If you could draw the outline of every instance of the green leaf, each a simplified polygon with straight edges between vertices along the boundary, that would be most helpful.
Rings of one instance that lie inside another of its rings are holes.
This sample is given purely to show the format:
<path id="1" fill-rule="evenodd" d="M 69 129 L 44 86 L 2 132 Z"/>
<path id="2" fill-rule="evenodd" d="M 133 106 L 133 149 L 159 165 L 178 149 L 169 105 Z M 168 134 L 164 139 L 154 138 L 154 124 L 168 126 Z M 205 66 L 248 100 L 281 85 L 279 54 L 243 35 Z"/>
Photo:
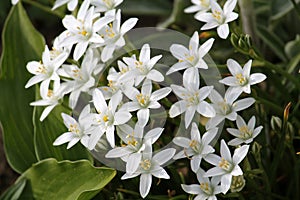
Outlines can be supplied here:
<path id="1" fill-rule="evenodd" d="M 48 199 L 63 200 L 90 199 L 95 195 L 107 184 L 112 180 L 116 173 L 113 169 L 92 166 L 90 162 L 86 160 L 77 161 L 73 162 L 69 161 L 64 161 L 58 162 L 54 159 L 47 159 L 35 164 L 25 172 L 19 180 L 28 179 L 31 184 L 26 187 L 20 199 L 27 199 L 50 200 Z"/>
<path id="2" fill-rule="evenodd" d="M 26 179 L 24 179 L 20 181 L 13 185 L 4 193 L 0 196 L 0 200 L 18 200 L 24 189 L 26 184 Z"/>
<path id="3" fill-rule="evenodd" d="M 277 20 L 289 13 L 294 7 L 291 1 L 289 0 L 281 1 L 283 0 L 272 0 L 271 3 L 271 7 L 272 15 L 271 20 Z M 295 0 L 296 3 L 299 3 L 300 1 L 300 0 Z"/>
<path id="4" fill-rule="evenodd" d="M 172 10 L 172 6 L 171 2 L 164 0 L 150 0 L 152 1 L 146 0 L 125 0 L 120 6 L 121 9 L 123 14 L 130 15 L 149 15 L 153 16 L 156 15 L 161 16 L 165 16 L 169 15 L 171 10 Z"/>
<path id="5" fill-rule="evenodd" d="M 289 59 L 289 63 L 287 65 L 287 69 L 288 73 L 292 73 L 298 65 L 300 62 L 300 35 L 297 35 L 295 40 L 288 42 L 285 46 L 285 52 L 287 55 Z"/>
<path id="6" fill-rule="evenodd" d="M 1 93 L 0 102 L 0 118 L 3 128 L 4 146 L 7 159 L 11 167 L 16 171 L 20 173 L 24 171 L 37 161 L 34 150 L 33 141 L 33 135 L 32 114 L 33 108 L 28 104 L 34 100 L 35 93 L 34 88 L 27 89 L 23 88 L 31 76 L 27 71 L 25 66 L 28 61 L 40 59 L 45 43 L 43 38 L 39 32 L 37 32 L 31 23 L 21 3 L 19 3 L 15 6 L 13 6 L 8 16 L 2 33 L 3 49 L 3 53 L 0 62 L 1 75 L 0 80 L 0 89 Z"/>
<path id="7" fill-rule="evenodd" d="M 269 30 L 265 27 L 260 25 L 257 26 L 257 31 L 258 35 L 271 49 L 281 60 L 286 61 L 287 59 L 284 50 L 284 42 L 275 34 Z"/>
<path id="8" fill-rule="evenodd" d="M 53 146 L 53 143 L 57 137 L 63 133 L 68 131 L 64 124 L 61 115 L 62 112 L 69 114 L 69 110 L 60 105 L 56 107 L 52 111 L 42 123 L 39 119 L 42 113 L 44 107 L 36 107 L 34 111 L 34 125 L 35 129 L 34 142 L 37 158 L 40 160 L 47 158 L 54 158 L 59 161 L 64 160 L 73 160 L 88 159 L 92 161 L 92 158 L 87 150 L 79 143 L 74 146 L 70 149 L 66 149 L 66 145 L 57 146 Z"/>

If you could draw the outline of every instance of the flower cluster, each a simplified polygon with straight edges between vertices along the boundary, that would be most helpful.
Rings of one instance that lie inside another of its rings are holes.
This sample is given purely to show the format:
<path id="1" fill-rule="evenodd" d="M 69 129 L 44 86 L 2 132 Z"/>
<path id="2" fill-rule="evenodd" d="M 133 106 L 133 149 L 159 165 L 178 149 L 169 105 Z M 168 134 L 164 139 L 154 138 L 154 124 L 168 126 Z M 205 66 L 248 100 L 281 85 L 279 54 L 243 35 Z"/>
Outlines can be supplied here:
<path id="1" fill-rule="evenodd" d="M 153 176 L 158 178 L 169 179 L 170 177 L 164 167 L 169 161 L 188 157 L 191 161 L 191 169 L 197 176 L 200 185 L 181 185 L 186 193 L 197 194 L 196 199 L 216 199 L 215 195 L 221 193 L 227 193 L 232 183 L 233 177 L 244 174 L 239 165 L 248 153 L 249 145 L 260 132 L 262 127 L 255 128 L 255 117 L 253 116 L 247 124 L 238 112 L 248 108 L 256 102 L 253 97 L 238 98 L 243 92 L 248 96 L 251 92 L 250 86 L 263 81 L 267 77 L 261 73 L 250 74 L 251 60 L 245 64 L 243 69 L 234 59 L 228 59 L 227 66 L 232 75 L 218 81 L 223 84 L 229 86 L 224 94 L 212 85 L 203 85 L 200 70 L 206 70 L 211 66 L 204 60 L 214 43 L 213 37 L 200 45 L 198 31 L 194 32 L 187 47 L 180 44 L 174 44 L 170 46 L 170 52 L 178 61 L 168 68 L 166 73 L 157 66 L 163 55 L 151 56 L 151 49 L 149 44 L 144 44 L 137 55 L 132 54 L 117 61 L 117 68 L 108 64 L 115 52 L 126 44 L 124 35 L 136 25 L 138 18 L 131 18 L 121 24 L 121 10 L 115 9 L 123 0 L 85 0 L 80 6 L 77 15 L 67 15 L 63 18 L 62 22 L 66 30 L 55 39 L 51 51 L 46 45 L 41 61 L 32 61 L 27 64 L 28 71 L 34 75 L 26 85 L 26 89 L 40 82 L 40 93 L 41 99 L 30 104 L 34 106 L 46 106 L 40 118 L 42 122 L 49 114 L 54 107 L 64 102 L 64 97 L 68 96 L 70 109 L 75 109 L 82 92 L 92 97 L 77 118 L 66 113 L 61 114 L 64 123 L 68 130 L 56 139 L 52 145 L 59 145 L 67 143 L 68 149 L 79 142 L 88 149 L 96 153 L 104 140 L 109 145 L 104 148 L 106 152 L 105 157 L 109 159 L 121 159 L 126 166 L 121 180 L 140 176 L 140 193 L 143 198 L 147 196 L 150 190 Z M 237 0 L 227 0 L 222 9 L 215 0 L 192 1 L 195 5 L 186 9 L 185 12 L 197 12 L 195 18 L 206 23 L 201 30 L 217 27 L 218 33 L 221 38 L 226 38 L 229 33 L 228 23 L 239 16 L 233 12 Z M 153 146 L 159 138 L 163 135 L 164 127 L 153 127 L 152 122 L 153 111 L 163 107 L 163 99 L 167 101 L 169 95 L 175 95 L 179 98 L 175 102 L 173 97 L 168 112 L 170 119 L 183 115 L 185 133 L 173 138 L 174 148 L 166 148 L 157 153 L 153 151 Z M 238 129 L 227 128 L 228 133 L 235 137 L 228 144 L 236 147 L 232 156 L 225 140 L 220 140 L 220 156 L 215 154 L 214 143 L 219 139 L 222 129 L 220 125 L 225 120 L 236 121 Z M 78 6 L 78 0 L 57 0 L 54 5 L 53 10 L 65 4 L 71 12 Z M 181 82 L 167 86 L 160 84 L 174 73 L 183 74 Z M 207 123 L 202 127 L 207 131 L 201 136 L 199 129 L 199 117 L 207 119 Z M 97 78 L 105 70 L 108 74 L 104 80 L 107 84 L 100 83 Z M 205 172 L 203 168 L 203 161 L 214 166 Z"/>

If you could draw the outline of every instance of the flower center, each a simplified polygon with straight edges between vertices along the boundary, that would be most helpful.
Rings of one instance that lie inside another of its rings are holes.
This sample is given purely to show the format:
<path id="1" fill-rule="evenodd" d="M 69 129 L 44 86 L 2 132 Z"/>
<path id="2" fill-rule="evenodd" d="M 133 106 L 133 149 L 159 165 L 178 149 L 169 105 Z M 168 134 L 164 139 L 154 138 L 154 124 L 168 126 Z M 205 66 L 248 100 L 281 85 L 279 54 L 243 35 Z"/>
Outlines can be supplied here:
<path id="1" fill-rule="evenodd" d="M 200 5 L 203 7 L 208 8 L 210 5 L 208 0 L 198 0 L 200 1 Z"/>
<path id="2" fill-rule="evenodd" d="M 109 116 L 108 115 L 104 115 L 102 119 L 103 119 L 104 122 L 108 122 L 109 120 Z"/>
<path id="3" fill-rule="evenodd" d="M 222 24 L 224 20 L 223 19 L 221 12 L 216 10 L 213 10 L 212 14 L 215 19 L 216 19 L 218 23 Z"/>
<path id="4" fill-rule="evenodd" d="M 251 138 L 252 134 L 252 131 L 249 130 L 248 126 L 243 126 L 238 130 L 243 134 L 241 135 L 243 139 L 246 139 Z"/>
<path id="5" fill-rule="evenodd" d="M 219 167 L 225 170 L 226 171 L 230 171 L 231 170 L 232 164 L 223 158 L 221 158 L 221 161 L 219 163 Z"/>
<path id="6" fill-rule="evenodd" d="M 139 94 L 135 96 L 137 97 L 136 98 L 139 103 L 142 107 L 146 107 L 149 103 L 149 96 L 147 95 Z"/>
<path id="7" fill-rule="evenodd" d="M 204 182 L 206 183 L 201 183 L 200 186 L 201 190 L 207 194 L 210 195 L 212 194 L 212 189 L 209 184 L 210 183 Z"/>
<path id="8" fill-rule="evenodd" d="M 51 98 L 53 95 L 53 90 L 50 90 L 49 88 L 47 95 L 47 97 Z"/>
<path id="9" fill-rule="evenodd" d="M 240 72 L 239 74 L 235 74 L 237 75 L 235 76 L 239 85 L 243 86 L 243 85 L 247 84 L 247 80 Z"/>
<path id="10" fill-rule="evenodd" d="M 137 146 L 138 142 L 135 138 L 134 136 L 134 132 L 131 133 L 133 134 L 129 134 L 125 137 L 128 138 L 129 138 L 127 144 L 130 145 L 135 146 L 133 147 Z"/>
<path id="11" fill-rule="evenodd" d="M 199 146 L 199 142 L 195 140 L 191 140 L 189 144 L 189 145 L 195 152 L 199 153 L 201 150 L 201 146 Z"/>
<path id="12" fill-rule="evenodd" d="M 140 164 L 141 168 L 145 170 L 149 170 L 151 167 L 151 161 L 148 159 L 146 159 L 140 162 Z"/>
<path id="13" fill-rule="evenodd" d="M 50 58 L 53 59 L 54 59 L 61 54 L 61 51 L 57 50 L 56 48 L 52 47 L 52 50 L 50 52 Z"/>
<path id="14" fill-rule="evenodd" d="M 82 80 L 83 78 L 80 70 L 78 69 L 74 69 L 73 71 L 72 69 L 73 75 L 74 78 L 78 78 Z"/>
<path id="15" fill-rule="evenodd" d="M 46 74 L 47 73 L 47 69 L 46 68 L 42 63 L 41 60 L 38 67 L 36 70 L 37 73 Z"/>
<path id="16" fill-rule="evenodd" d="M 69 129 L 69 131 L 74 133 L 79 134 L 80 132 L 80 131 L 77 124 L 70 124 Z"/>
<path id="17" fill-rule="evenodd" d="M 115 33 L 113 29 L 113 26 L 111 22 L 109 25 L 109 28 L 106 28 L 105 32 L 106 32 L 107 37 L 112 38 L 114 38 L 116 34 Z"/>
<path id="18" fill-rule="evenodd" d="M 225 115 L 229 115 L 227 114 L 231 113 L 232 109 L 230 105 L 226 103 L 226 101 L 222 102 L 219 103 L 219 108 L 220 106 L 222 113 Z"/>

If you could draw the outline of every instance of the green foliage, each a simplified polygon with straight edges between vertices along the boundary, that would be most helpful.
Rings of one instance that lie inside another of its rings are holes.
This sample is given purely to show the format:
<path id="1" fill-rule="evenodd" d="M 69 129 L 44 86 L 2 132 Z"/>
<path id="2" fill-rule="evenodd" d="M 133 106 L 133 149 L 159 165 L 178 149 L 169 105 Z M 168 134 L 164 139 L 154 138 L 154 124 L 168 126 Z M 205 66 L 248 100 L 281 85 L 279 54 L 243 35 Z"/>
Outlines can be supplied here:
<path id="1" fill-rule="evenodd" d="M 90 162 L 85 160 L 81 160 L 73 162 L 69 161 L 64 161 L 58 162 L 54 159 L 50 159 L 42 160 L 34 165 L 22 174 L 18 181 L 28 180 L 29 184 L 28 183 L 19 199 L 40 199 L 38 200 L 49 199 L 76 200 L 91 199 L 95 195 L 108 183 L 112 180 L 116 173 L 113 169 L 97 167 L 92 166 Z"/>
<path id="2" fill-rule="evenodd" d="M 13 7 L 7 18 L 2 35 L 3 47 L 3 52 L 1 58 L 1 70 L 0 89 L 1 93 L 0 104 L 0 119 L 3 127 L 4 145 L 7 158 L 12 168 L 16 171 L 20 173 L 24 171 L 37 161 L 35 154 L 33 142 L 33 133 L 32 114 L 33 108 L 28 104 L 34 100 L 35 88 L 25 89 L 25 84 L 31 76 L 27 71 L 25 67 L 27 62 L 33 60 L 39 60 L 44 49 L 44 40 L 40 33 L 37 32 L 31 23 L 21 3 L 17 5 Z"/>

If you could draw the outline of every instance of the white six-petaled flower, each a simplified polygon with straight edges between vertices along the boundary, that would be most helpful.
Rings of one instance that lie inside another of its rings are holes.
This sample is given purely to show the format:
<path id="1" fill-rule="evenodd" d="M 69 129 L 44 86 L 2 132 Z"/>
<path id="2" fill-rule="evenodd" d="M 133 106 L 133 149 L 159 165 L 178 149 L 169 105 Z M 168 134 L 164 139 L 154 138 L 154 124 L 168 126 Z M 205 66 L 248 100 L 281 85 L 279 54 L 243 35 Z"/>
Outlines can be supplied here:
<path id="1" fill-rule="evenodd" d="M 240 167 L 239 164 L 245 157 L 247 154 L 249 149 L 249 145 L 244 145 L 240 147 L 235 149 L 233 156 L 232 157 L 229 149 L 225 141 L 221 139 L 221 144 L 220 151 L 221 157 L 217 155 L 213 154 L 209 154 L 205 159 L 206 161 L 215 166 L 207 171 L 204 175 L 204 177 L 208 177 L 221 176 L 221 188 L 223 193 L 225 194 L 229 189 L 231 185 L 232 177 L 233 176 L 238 176 L 243 174 L 243 172 Z"/>
<path id="2" fill-rule="evenodd" d="M 212 38 L 208 40 L 199 47 L 199 35 L 197 31 L 195 31 L 189 42 L 189 46 L 188 49 L 182 45 L 178 44 L 175 44 L 171 45 L 170 50 L 173 56 L 179 60 L 177 63 L 176 63 L 168 70 L 167 75 L 180 70 L 185 69 L 187 70 L 183 73 L 198 73 L 198 68 L 207 69 L 208 67 L 207 63 L 203 60 L 203 57 L 208 53 L 212 46 L 214 41 L 214 39 Z"/>
<path id="3" fill-rule="evenodd" d="M 215 128 L 208 131 L 204 134 L 202 138 L 201 139 L 200 133 L 196 124 L 197 123 L 193 123 L 192 125 L 191 134 L 191 139 L 184 137 L 176 137 L 172 140 L 175 144 L 184 148 L 185 149 L 181 151 L 174 156 L 174 159 L 178 159 L 186 157 L 190 158 L 191 167 L 192 171 L 196 173 L 200 167 L 201 162 L 202 158 L 209 154 L 214 152 L 214 148 L 208 144 L 215 138 L 216 134 L 217 134 L 218 128 Z"/>
<path id="4" fill-rule="evenodd" d="M 175 117 L 185 112 L 185 127 L 187 128 L 190 124 L 196 112 L 206 117 L 215 117 L 215 111 L 213 107 L 208 103 L 205 100 L 213 89 L 213 86 L 205 86 L 199 89 L 200 83 L 199 74 L 190 72 L 184 74 L 183 79 L 183 85 L 184 87 L 176 85 L 170 85 L 173 91 L 178 97 L 182 99 L 172 105 L 169 111 L 169 114 L 171 118 Z"/>
<path id="5" fill-rule="evenodd" d="M 122 106 L 126 109 L 131 112 L 133 111 L 137 111 L 138 123 L 140 126 L 144 127 L 147 123 L 149 119 L 150 115 L 150 109 L 157 109 L 161 107 L 161 105 L 157 102 L 161 99 L 165 97 L 171 92 L 171 88 L 167 87 L 165 87 L 155 91 L 152 94 L 152 83 L 149 79 L 145 80 L 143 84 L 140 93 L 136 88 L 132 87 L 127 87 L 125 91 L 124 90 L 125 95 L 132 101 L 126 103 Z"/>
<path id="6" fill-rule="evenodd" d="M 90 107 L 88 104 L 82 111 L 79 116 L 78 122 L 72 117 L 71 116 L 64 113 L 61 114 L 65 125 L 68 129 L 68 132 L 64 133 L 55 140 L 53 144 L 55 146 L 60 145 L 66 143 L 68 143 L 67 149 L 68 149 L 75 145 L 75 144 L 80 141 L 86 148 L 88 145 L 89 137 L 94 131 L 98 131 L 93 127 L 91 126 L 91 122 L 85 119 L 90 113 Z"/>
<path id="7" fill-rule="evenodd" d="M 200 185 L 199 184 L 195 184 L 189 185 L 181 184 L 182 189 L 186 192 L 191 194 L 198 195 L 193 199 L 196 200 L 217 200 L 217 197 L 214 195 L 221 193 L 222 191 L 222 189 L 220 185 L 220 178 L 219 176 L 215 176 L 210 179 L 204 176 L 205 173 L 203 169 L 200 168 L 197 172 L 197 178 Z"/>
<path id="8" fill-rule="evenodd" d="M 110 10 L 114 9 L 124 1 L 122 0 L 91 0 L 91 5 L 94 5 L 95 7 L 95 12 L 106 12 Z"/>
<path id="9" fill-rule="evenodd" d="M 206 24 L 200 28 L 202 29 L 200 30 L 206 30 L 214 28 L 218 27 L 217 28 L 217 32 L 220 37 L 220 38 L 225 39 L 228 37 L 229 33 L 229 27 L 228 23 L 238 18 L 238 14 L 234 12 L 233 11 L 236 5 L 237 1 L 238 0 L 227 0 L 224 5 L 223 10 L 220 6 L 215 0 L 210 0 L 211 9 L 211 13 L 200 13 L 195 16 L 196 19 L 202 22 L 206 22 Z"/>
<path id="10" fill-rule="evenodd" d="M 56 8 L 63 6 L 61 5 L 67 4 L 67 7 L 69 11 L 74 11 L 77 6 L 78 2 L 78 0 L 56 0 L 53 6 L 52 10 L 58 9 Z"/>
<path id="11" fill-rule="evenodd" d="M 151 144 L 146 144 L 145 150 L 144 150 L 142 154 L 142 158 L 138 168 L 135 172 L 131 174 L 127 173 L 123 175 L 121 179 L 124 180 L 124 179 L 133 178 L 140 175 L 140 183 L 139 187 L 140 195 L 144 198 L 146 197 L 150 190 L 152 182 L 152 175 L 158 178 L 168 179 L 170 178 L 166 171 L 160 166 L 162 165 L 169 161 L 174 155 L 176 151 L 174 148 L 171 148 L 165 149 L 152 156 L 152 148 Z"/>
<path id="12" fill-rule="evenodd" d="M 191 13 L 198 12 L 195 15 L 195 16 L 201 13 L 203 13 L 207 12 L 210 8 L 210 0 L 192 0 L 190 1 L 194 4 L 193 5 L 188 7 L 189 8 L 184 9 L 184 12 L 187 13 Z"/>
<path id="13" fill-rule="evenodd" d="M 255 73 L 250 75 L 252 60 L 250 60 L 245 64 L 243 68 L 234 60 L 232 59 L 228 59 L 227 62 L 227 66 L 232 76 L 227 77 L 219 81 L 219 82 L 229 86 L 234 90 L 234 92 L 240 93 L 244 92 L 250 95 L 251 91 L 250 86 L 261 82 L 265 80 L 266 78 L 265 74 L 259 73 Z"/>
<path id="14" fill-rule="evenodd" d="M 251 106 L 255 101 L 255 99 L 251 97 L 246 98 L 239 100 L 236 99 L 239 97 L 239 93 L 236 92 L 230 88 L 228 88 L 223 98 L 217 91 L 213 89 L 209 96 L 210 101 L 211 99 L 212 105 L 213 107 L 216 112 L 216 115 L 210 119 L 209 120 L 206 125 L 207 130 L 211 128 L 215 127 L 220 124 L 223 120 L 228 119 L 232 121 L 235 121 L 237 116 L 237 112 L 245 109 Z"/>
<path id="15" fill-rule="evenodd" d="M 236 121 L 236 122 L 238 129 L 230 128 L 225 129 L 232 135 L 236 137 L 236 138 L 229 141 L 228 144 L 233 146 L 237 146 L 243 143 L 244 143 L 248 144 L 252 142 L 255 137 L 260 133 L 263 127 L 261 126 L 255 128 L 255 120 L 256 122 L 255 116 L 252 116 L 248 123 L 249 124 L 246 124 L 242 117 L 238 115 Z"/>

